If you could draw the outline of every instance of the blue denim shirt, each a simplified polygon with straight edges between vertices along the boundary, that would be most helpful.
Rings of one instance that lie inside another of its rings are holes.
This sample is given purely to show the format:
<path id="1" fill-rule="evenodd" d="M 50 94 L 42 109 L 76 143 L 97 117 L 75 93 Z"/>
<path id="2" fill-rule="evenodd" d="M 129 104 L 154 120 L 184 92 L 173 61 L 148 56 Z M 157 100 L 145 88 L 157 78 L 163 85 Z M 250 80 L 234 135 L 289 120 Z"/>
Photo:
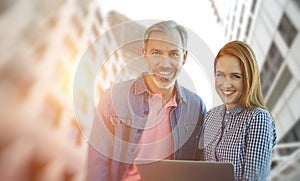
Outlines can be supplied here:
<path id="1" fill-rule="evenodd" d="M 88 160 L 88 180 L 121 180 L 130 165 L 134 161 L 139 141 L 143 133 L 143 129 L 145 125 L 149 111 L 149 106 L 148 101 L 150 94 L 146 86 L 143 78 L 145 74 L 139 77 L 139 78 L 114 85 L 105 92 L 100 101 L 96 112 L 93 126 L 89 141 Z M 173 159 L 184 160 L 201 160 L 203 156 L 201 150 L 198 149 L 198 143 L 204 128 L 204 119 L 206 112 L 206 108 L 204 103 L 200 97 L 185 88 L 180 86 L 176 82 L 176 98 L 177 106 L 172 108 L 170 112 L 170 121 L 172 128 L 172 132 L 174 140 L 174 150 Z"/>

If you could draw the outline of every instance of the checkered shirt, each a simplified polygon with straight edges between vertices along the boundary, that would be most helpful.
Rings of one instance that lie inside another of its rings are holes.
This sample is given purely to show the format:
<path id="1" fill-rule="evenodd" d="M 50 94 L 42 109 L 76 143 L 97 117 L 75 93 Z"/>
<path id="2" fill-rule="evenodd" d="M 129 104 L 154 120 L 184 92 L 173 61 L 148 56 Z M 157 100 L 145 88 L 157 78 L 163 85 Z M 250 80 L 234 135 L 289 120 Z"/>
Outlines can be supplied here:
<path id="1" fill-rule="evenodd" d="M 205 160 L 211 161 L 228 162 L 232 163 L 234 167 L 235 180 L 249 180 L 253 181 L 260 180 L 267 180 L 271 167 L 271 157 L 272 149 L 275 145 L 276 139 L 277 137 L 274 123 L 269 113 L 265 110 L 261 108 L 251 109 L 244 109 L 238 106 L 226 112 L 225 105 L 221 105 L 210 110 L 206 116 L 206 125 L 204 133 L 204 154 Z"/>

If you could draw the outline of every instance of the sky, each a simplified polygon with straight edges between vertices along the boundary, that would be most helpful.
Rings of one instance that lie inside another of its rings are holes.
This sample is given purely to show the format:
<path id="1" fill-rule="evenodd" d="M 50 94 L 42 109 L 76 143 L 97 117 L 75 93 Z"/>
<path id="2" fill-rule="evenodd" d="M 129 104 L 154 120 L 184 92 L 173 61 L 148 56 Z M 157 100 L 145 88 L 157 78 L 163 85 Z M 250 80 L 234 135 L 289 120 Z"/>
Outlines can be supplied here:
<path id="1" fill-rule="evenodd" d="M 193 0 L 152 0 L 148 1 L 142 0 L 98 0 L 101 5 L 102 10 L 105 14 L 111 10 L 116 10 L 121 13 L 125 15 L 129 18 L 133 20 L 154 19 L 169 20 L 171 19 L 187 27 L 198 34 L 208 45 L 215 54 L 224 42 L 224 38 L 222 35 L 223 31 L 220 26 L 216 22 L 216 18 L 213 13 L 209 0 L 199 0 L 201 1 Z"/>
<path id="2" fill-rule="evenodd" d="M 203 0 L 199 1 L 195 0 L 153 0 L 149 1 L 139 0 L 99 0 L 104 17 L 109 10 L 115 10 L 133 20 L 159 19 L 160 20 L 174 20 L 178 23 L 186 27 L 199 36 L 206 44 L 214 56 L 220 48 L 225 44 L 224 38 L 222 33 L 224 32 L 220 25 L 216 23 L 216 18 L 213 13 L 209 0 Z M 187 71 L 191 79 L 193 80 L 196 91 L 206 103 L 208 109 L 213 106 L 213 102 L 214 86 L 207 80 L 207 76 L 203 70 L 204 68 L 196 64 L 195 61 L 188 61 L 184 66 L 185 71 Z M 214 70 L 206 70 L 210 72 Z"/>

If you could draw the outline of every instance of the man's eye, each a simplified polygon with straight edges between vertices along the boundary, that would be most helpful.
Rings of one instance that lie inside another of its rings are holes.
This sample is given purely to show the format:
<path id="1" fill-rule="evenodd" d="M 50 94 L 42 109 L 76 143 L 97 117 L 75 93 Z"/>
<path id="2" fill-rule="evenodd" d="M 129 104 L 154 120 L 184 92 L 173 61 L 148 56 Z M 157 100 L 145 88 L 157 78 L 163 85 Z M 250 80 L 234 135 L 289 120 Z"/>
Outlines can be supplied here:
<path id="1" fill-rule="evenodd" d="M 153 52 L 150 54 L 156 56 L 159 55 L 161 54 L 158 52 Z"/>
<path id="2" fill-rule="evenodd" d="M 179 57 L 179 54 L 177 53 L 171 53 L 171 57 Z"/>

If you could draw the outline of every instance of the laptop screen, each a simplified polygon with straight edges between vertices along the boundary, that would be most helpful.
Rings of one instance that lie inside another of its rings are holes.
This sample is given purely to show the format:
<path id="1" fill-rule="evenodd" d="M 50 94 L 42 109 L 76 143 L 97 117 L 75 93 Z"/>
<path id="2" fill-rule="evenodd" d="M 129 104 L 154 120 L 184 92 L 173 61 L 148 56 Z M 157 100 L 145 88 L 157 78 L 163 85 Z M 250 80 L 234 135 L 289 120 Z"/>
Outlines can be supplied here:
<path id="1" fill-rule="evenodd" d="M 202 181 L 200 180 L 207 181 L 234 181 L 234 176 L 233 165 L 230 163 L 218 162 L 198 161 L 176 160 L 162 160 L 140 159 L 136 159 L 135 162 L 136 165 L 143 181 Z"/>

